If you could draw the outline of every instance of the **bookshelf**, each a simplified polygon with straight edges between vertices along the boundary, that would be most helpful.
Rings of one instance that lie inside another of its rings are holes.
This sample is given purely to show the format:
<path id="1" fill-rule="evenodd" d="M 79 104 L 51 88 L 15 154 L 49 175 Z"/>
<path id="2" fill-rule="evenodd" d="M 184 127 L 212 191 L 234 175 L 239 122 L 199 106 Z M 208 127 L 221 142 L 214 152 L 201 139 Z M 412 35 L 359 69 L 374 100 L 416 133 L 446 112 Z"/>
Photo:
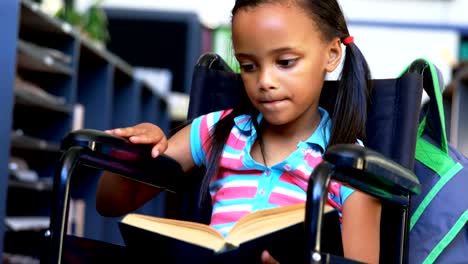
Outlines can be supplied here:
<path id="1" fill-rule="evenodd" d="M 188 93 L 190 89 L 191 79 L 194 65 L 201 54 L 202 48 L 203 27 L 196 13 L 191 12 L 150 10 L 113 7 L 106 7 L 104 10 L 108 19 L 108 28 L 111 37 L 108 46 L 109 50 L 118 55 L 133 65 L 140 67 L 169 69 L 172 74 L 173 85 L 171 90 L 175 92 Z"/>
<path id="2" fill-rule="evenodd" d="M 44 228 L 50 217 L 52 181 L 61 152 L 59 146 L 61 139 L 71 130 L 82 127 L 102 130 L 117 127 L 133 125 L 142 121 L 156 123 L 168 130 L 170 120 L 166 96 L 160 93 L 150 84 L 135 78 L 134 67 L 115 54 L 97 46 L 91 41 L 81 36 L 78 31 L 68 24 L 53 18 L 42 12 L 37 4 L 26 0 L 5 0 L 0 2 L 0 78 L 0 110 L 2 117 L 0 124 L 0 189 L 0 213 L 4 223 L 0 228 L 0 257 L 4 260 L 12 255 L 18 254 L 28 258 L 39 259 L 44 252 Z M 116 219 L 107 219 L 99 216 L 94 205 L 99 172 L 89 168 L 79 168 L 80 177 L 71 185 L 72 207 L 82 212 L 72 212 L 73 217 L 81 215 L 81 219 L 71 219 L 75 226 L 79 220 L 81 226 L 72 228 L 71 232 L 89 238 L 118 243 Z M 164 210 L 164 197 L 159 197 L 143 210 L 160 216 Z M 29 226 L 25 223 L 41 223 L 26 230 L 16 230 L 17 226 Z M 28 239 L 29 243 L 19 243 Z"/>

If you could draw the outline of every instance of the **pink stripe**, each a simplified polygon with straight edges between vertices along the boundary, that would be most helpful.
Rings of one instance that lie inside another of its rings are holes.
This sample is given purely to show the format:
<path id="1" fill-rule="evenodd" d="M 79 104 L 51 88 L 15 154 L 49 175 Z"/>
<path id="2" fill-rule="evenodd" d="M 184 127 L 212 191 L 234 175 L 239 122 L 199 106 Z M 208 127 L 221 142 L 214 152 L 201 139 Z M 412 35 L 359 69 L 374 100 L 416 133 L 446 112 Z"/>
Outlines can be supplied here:
<path id="1" fill-rule="evenodd" d="M 240 186 L 238 187 L 234 187 L 220 188 L 213 197 L 213 200 L 218 201 L 223 200 L 227 200 L 241 198 L 254 198 L 256 193 L 257 189 L 256 187 L 244 187 Z"/>
<path id="2" fill-rule="evenodd" d="M 336 209 L 340 211 L 342 211 L 342 207 L 336 202 L 332 199 L 331 198 L 327 198 L 327 204 Z"/>
<path id="3" fill-rule="evenodd" d="M 329 188 L 328 192 L 333 194 L 337 197 L 340 197 L 340 191 L 342 184 L 341 184 L 337 182 L 332 180 L 331 182 L 330 180 Z"/>
<path id="4" fill-rule="evenodd" d="M 291 173 L 284 172 L 279 179 L 280 181 L 296 185 L 302 189 L 302 190 L 306 191 L 308 183 L 303 179 L 301 179 L 296 176 L 289 174 Z"/>
<path id="5" fill-rule="evenodd" d="M 315 157 L 313 156 L 309 153 L 307 153 L 304 158 L 309 166 L 312 168 L 314 168 L 323 160 L 322 157 Z"/>
<path id="6" fill-rule="evenodd" d="M 340 192 L 342 184 L 339 183 L 335 181 L 331 181 L 329 185 L 328 194 L 328 195 L 332 194 L 336 197 L 341 197 Z M 327 204 L 341 211 L 342 207 L 336 202 L 333 199 L 329 198 L 327 200 Z"/>
<path id="7" fill-rule="evenodd" d="M 222 167 L 232 169 L 239 169 L 243 167 L 244 167 L 242 160 L 242 158 L 243 160 L 242 155 L 240 159 L 236 159 L 224 157 L 221 158 L 220 165 Z"/>
<path id="8" fill-rule="evenodd" d="M 226 168 L 223 168 L 221 173 L 220 171 L 220 178 L 224 178 L 233 174 L 240 175 L 256 176 L 260 176 L 262 175 L 262 171 L 256 170 L 238 170 Z"/>
<path id="9" fill-rule="evenodd" d="M 221 112 L 220 119 L 224 118 L 226 116 L 232 112 L 234 110 L 232 109 L 227 109 L 229 110 L 225 110 Z"/>
<path id="10" fill-rule="evenodd" d="M 214 119 L 214 113 L 210 113 L 202 117 L 202 119 L 200 123 L 200 129 L 199 134 L 200 132 L 200 137 L 203 149 L 206 154 L 208 159 L 209 154 L 208 151 L 210 143 L 209 142 L 211 134 L 210 128 L 211 130 L 212 128 L 213 127 L 208 127 L 209 125 L 208 119 Z M 228 110 L 222 111 L 220 115 L 220 119 L 224 118 L 227 115 L 231 112 L 232 112 L 232 108 Z"/>
<path id="11" fill-rule="evenodd" d="M 278 193 L 272 192 L 270 196 L 268 201 L 269 203 L 281 206 L 283 206 L 300 203 L 304 202 L 305 200 Z"/>
<path id="12" fill-rule="evenodd" d="M 309 172 L 305 172 L 299 169 L 296 169 L 292 171 L 292 175 L 293 174 L 300 179 L 302 179 L 304 181 L 308 182 L 309 178 L 310 178 L 310 174 Z"/>
<path id="13" fill-rule="evenodd" d="M 229 136 L 227 141 L 226 144 L 227 145 L 232 148 L 236 150 L 241 150 L 244 148 L 245 144 L 246 141 L 240 139 L 231 133 Z"/>
<path id="14" fill-rule="evenodd" d="M 236 222 L 241 218 L 246 215 L 250 213 L 249 211 L 237 211 L 233 212 L 226 212 L 216 213 L 212 215 L 211 221 L 211 225 L 225 224 L 228 223 L 232 222 Z"/>
<path id="15" fill-rule="evenodd" d="M 224 167 L 221 167 L 219 172 L 214 181 L 216 180 L 223 179 L 234 174 L 239 175 L 258 176 L 262 175 L 262 172 L 257 170 L 240 170 L 232 169 Z"/>
<path id="16" fill-rule="evenodd" d="M 205 153 L 208 153 L 209 142 L 210 134 L 208 127 L 208 123 L 207 120 L 208 119 L 208 115 L 203 117 L 200 123 L 200 137 L 203 149 Z"/>

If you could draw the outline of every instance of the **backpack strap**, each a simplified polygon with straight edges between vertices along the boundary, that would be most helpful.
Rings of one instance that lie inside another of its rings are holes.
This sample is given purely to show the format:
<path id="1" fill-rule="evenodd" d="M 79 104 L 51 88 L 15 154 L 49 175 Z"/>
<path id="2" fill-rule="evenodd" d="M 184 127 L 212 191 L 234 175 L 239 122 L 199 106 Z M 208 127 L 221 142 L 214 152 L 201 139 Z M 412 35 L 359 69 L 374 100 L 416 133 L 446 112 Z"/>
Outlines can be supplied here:
<path id="1" fill-rule="evenodd" d="M 415 67 L 423 76 L 424 89 L 430 98 L 428 111 L 420 123 L 417 137 L 415 159 L 436 173 L 440 178 L 437 182 L 422 200 L 415 210 L 410 219 L 410 224 L 409 229 L 412 230 L 420 218 L 422 214 L 444 187 L 448 183 L 463 169 L 462 164 L 453 160 L 449 153 L 449 146 L 446 135 L 445 122 L 441 89 L 444 86 L 440 72 L 429 60 L 423 59 L 418 59 L 411 64 L 406 71 L 415 71 Z M 456 236 L 465 225 L 468 219 L 468 210 L 466 210 L 459 218 L 432 250 L 428 254 L 423 263 L 433 263 Z M 428 137 L 435 142 L 431 143 L 423 137 Z"/>

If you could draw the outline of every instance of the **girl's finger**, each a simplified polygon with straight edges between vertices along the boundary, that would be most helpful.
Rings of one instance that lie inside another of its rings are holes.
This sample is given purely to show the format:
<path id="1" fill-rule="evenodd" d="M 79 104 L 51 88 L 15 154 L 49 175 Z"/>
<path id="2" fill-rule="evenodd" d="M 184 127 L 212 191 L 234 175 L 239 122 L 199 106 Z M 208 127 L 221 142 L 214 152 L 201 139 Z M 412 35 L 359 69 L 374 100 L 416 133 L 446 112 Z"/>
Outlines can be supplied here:
<path id="1" fill-rule="evenodd" d="M 159 135 L 152 135 L 144 134 L 140 134 L 138 135 L 134 135 L 129 138 L 129 139 L 132 143 L 141 144 L 156 144 L 165 138 L 163 134 Z"/>
<path id="2" fill-rule="evenodd" d="M 263 264 L 279 264 L 279 262 L 274 259 L 269 253 L 269 252 L 265 250 L 262 252 L 261 259 Z"/>
<path id="3" fill-rule="evenodd" d="M 120 128 L 112 129 L 112 133 L 118 136 L 124 137 L 128 137 L 133 136 L 135 132 L 134 131 L 133 127 L 128 127 L 126 128 Z"/>
<path id="4" fill-rule="evenodd" d="M 165 137 L 155 145 L 152 149 L 152 157 L 155 158 L 158 156 L 160 155 L 158 154 L 164 153 L 167 148 L 167 140 Z"/>
<path id="5" fill-rule="evenodd" d="M 146 142 L 149 140 L 145 139 L 145 135 L 133 135 L 128 138 L 130 142 L 134 143 L 135 144 L 147 144 Z"/>
<path id="6" fill-rule="evenodd" d="M 155 158 L 159 156 L 160 152 L 158 148 L 157 147 L 153 147 L 151 153 L 152 158 Z"/>

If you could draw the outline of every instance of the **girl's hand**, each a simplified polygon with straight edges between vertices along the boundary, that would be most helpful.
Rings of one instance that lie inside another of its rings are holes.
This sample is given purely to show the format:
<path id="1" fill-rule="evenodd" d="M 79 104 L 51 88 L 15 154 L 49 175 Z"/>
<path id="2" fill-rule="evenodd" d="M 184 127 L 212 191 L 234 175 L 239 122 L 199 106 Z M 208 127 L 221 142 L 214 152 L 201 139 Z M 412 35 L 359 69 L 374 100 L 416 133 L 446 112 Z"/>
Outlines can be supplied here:
<path id="1" fill-rule="evenodd" d="M 135 144 L 147 144 L 154 145 L 151 152 L 151 157 L 155 158 L 161 153 L 165 152 L 168 146 L 167 138 L 163 131 L 157 126 L 153 124 L 149 123 L 143 123 L 130 127 L 122 128 L 118 128 L 104 131 L 107 133 L 126 138 L 131 142 Z"/>
<path id="2" fill-rule="evenodd" d="M 265 250 L 262 252 L 261 259 L 263 264 L 279 264 L 279 262 L 274 259 L 269 253 L 269 252 Z"/>

